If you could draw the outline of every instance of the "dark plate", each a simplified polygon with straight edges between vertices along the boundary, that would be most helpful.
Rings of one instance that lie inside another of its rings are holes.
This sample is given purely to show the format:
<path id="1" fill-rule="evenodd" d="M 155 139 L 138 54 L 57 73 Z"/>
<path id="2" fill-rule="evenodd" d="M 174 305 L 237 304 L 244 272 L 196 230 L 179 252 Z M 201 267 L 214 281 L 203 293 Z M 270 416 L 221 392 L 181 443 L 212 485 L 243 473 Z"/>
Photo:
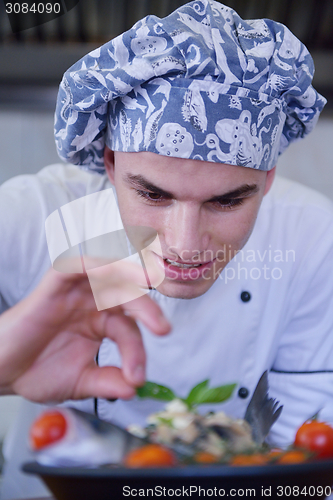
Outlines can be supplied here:
<path id="1" fill-rule="evenodd" d="M 248 498 L 301 499 L 310 498 L 323 500 L 330 492 L 330 488 L 333 483 L 333 460 L 301 464 L 240 467 L 235 467 L 220 465 L 198 466 L 182 466 L 166 468 L 132 469 L 121 467 L 100 467 L 96 469 L 78 468 L 61 468 L 42 466 L 34 462 L 25 464 L 22 469 L 26 472 L 39 475 L 44 481 L 58 500 L 104 500 L 132 498 L 135 496 L 139 498 L 169 498 L 174 497 L 187 498 L 221 498 L 225 497 L 238 498 Z"/>

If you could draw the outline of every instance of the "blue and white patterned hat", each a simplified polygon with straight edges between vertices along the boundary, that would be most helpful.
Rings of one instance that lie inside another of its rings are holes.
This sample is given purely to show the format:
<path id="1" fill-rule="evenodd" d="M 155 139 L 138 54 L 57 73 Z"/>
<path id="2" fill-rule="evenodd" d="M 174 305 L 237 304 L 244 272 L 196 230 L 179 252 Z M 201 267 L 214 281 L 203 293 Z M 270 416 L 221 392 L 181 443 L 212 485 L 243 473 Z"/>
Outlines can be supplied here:
<path id="1" fill-rule="evenodd" d="M 291 142 L 303 137 L 312 130 L 326 101 L 311 85 L 314 70 L 312 58 L 304 45 L 282 24 L 266 19 L 243 21 L 235 11 L 213 0 L 197 0 L 182 6 L 164 19 L 149 16 L 136 23 L 133 28 L 85 56 L 66 72 L 61 83 L 57 103 L 55 125 L 55 137 L 59 155 L 63 160 L 99 171 L 104 171 L 103 154 L 105 144 L 113 150 L 129 152 L 148 151 L 168 156 L 196 159 L 269 170 L 275 166 L 278 156 Z"/>

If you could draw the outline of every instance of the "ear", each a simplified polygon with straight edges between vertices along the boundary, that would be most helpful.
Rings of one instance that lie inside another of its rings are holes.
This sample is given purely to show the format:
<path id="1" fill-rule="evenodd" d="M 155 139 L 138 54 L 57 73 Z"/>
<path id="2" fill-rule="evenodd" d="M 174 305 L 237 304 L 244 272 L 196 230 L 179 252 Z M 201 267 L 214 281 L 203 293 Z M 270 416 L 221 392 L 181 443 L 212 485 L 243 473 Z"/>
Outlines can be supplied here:
<path id="1" fill-rule="evenodd" d="M 267 172 L 265 188 L 264 195 L 266 195 L 270 189 L 272 185 L 274 178 L 275 178 L 276 166 L 274 168 Z"/>
<path id="2" fill-rule="evenodd" d="M 106 146 L 105 145 L 104 154 L 104 163 L 107 174 L 109 179 L 112 184 L 114 184 L 115 166 L 114 157 L 114 153 L 111 149 Z"/>

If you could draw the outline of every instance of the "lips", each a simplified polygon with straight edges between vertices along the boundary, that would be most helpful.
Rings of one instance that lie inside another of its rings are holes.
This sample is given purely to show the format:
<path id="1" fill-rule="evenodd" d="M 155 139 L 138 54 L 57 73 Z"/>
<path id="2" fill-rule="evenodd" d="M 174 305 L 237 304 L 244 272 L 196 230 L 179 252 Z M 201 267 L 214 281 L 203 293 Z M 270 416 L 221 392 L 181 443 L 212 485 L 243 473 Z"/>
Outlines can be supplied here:
<path id="1" fill-rule="evenodd" d="M 202 265 L 201 263 L 195 263 L 197 264 L 191 263 L 185 263 L 181 262 L 173 261 L 167 258 L 164 258 L 164 261 L 168 264 L 181 268 L 194 268 L 198 267 Z"/>
<path id="2" fill-rule="evenodd" d="M 158 261 L 159 265 L 164 266 L 165 278 L 179 282 L 180 281 L 196 281 L 204 278 L 209 279 L 209 275 L 208 277 L 205 271 L 210 269 L 213 265 L 215 259 L 211 261 L 203 263 L 193 262 L 174 261 L 168 258 L 164 258 L 154 253 L 155 256 Z"/>

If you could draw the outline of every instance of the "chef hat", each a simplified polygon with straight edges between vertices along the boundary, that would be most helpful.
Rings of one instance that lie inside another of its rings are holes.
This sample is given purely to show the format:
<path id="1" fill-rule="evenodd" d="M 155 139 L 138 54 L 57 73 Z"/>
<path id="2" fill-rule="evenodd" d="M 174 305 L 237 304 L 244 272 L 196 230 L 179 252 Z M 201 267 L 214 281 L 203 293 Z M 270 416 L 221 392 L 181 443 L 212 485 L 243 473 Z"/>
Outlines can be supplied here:
<path id="1" fill-rule="evenodd" d="M 326 101 L 311 85 L 314 70 L 312 58 L 304 45 L 282 24 L 265 19 L 243 21 L 234 10 L 212 0 L 197 0 L 184 5 L 165 18 L 149 16 L 136 23 L 133 28 L 85 56 L 66 72 L 60 85 L 55 118 L 55 137 L 59 155 L 64 160 L 103 172 L 103 154 L 105 143 L 111 150 L 128 152 L 149 151 L 167 156 L 196 159 L 269 170 L 275 166 L 278 156 L 291 142 L 303 137 L 312 130 Z"/>

